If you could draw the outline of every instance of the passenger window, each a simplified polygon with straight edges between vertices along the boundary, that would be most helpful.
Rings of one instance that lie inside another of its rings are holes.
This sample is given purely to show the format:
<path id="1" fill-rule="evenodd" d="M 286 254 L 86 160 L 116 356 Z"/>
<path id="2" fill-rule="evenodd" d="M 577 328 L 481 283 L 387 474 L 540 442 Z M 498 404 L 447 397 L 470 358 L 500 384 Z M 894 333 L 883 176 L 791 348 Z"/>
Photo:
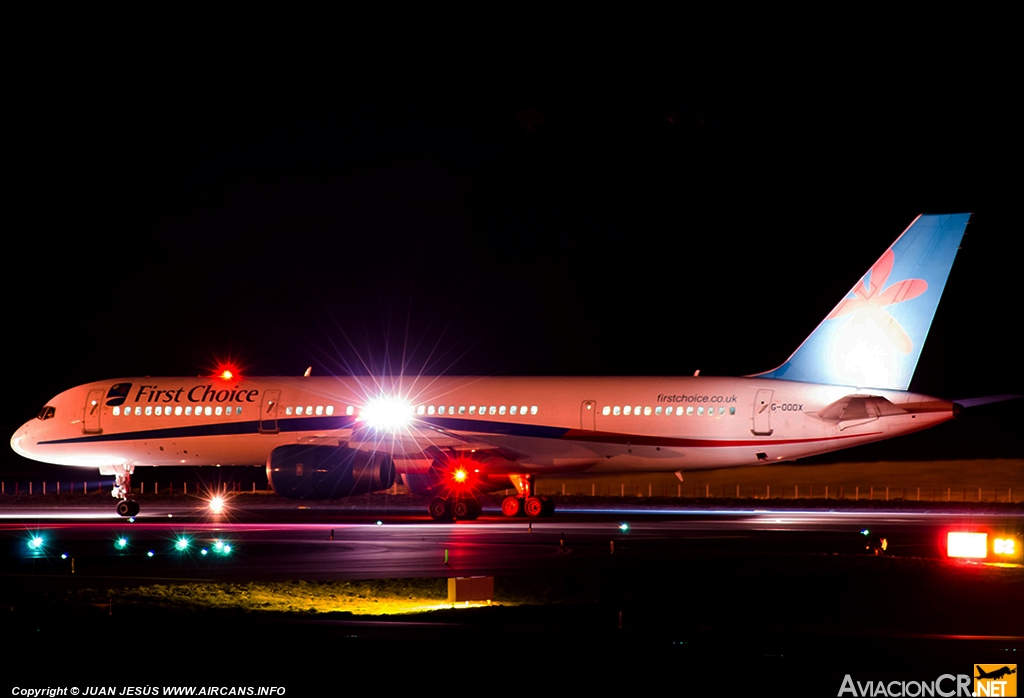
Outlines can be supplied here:
<path id="1" fill-rule="evenodd" d="M 354 407 L 350 405 L 346 407 L 346 415 L 351 416 L 354 412 Z"/>
<path id="2" fill-rule="evenodd" d="M 440 415 L 444 415 L 445 413 L 445 406 L 442 405 L 438 407 L 437 413 Z"/>
<path id="3" fill-rule="evenodd" d="M 205 417 L 206 416 L 211 416 L 212 412 L 212 410 L 210 406 L 206 406 L 204 410 Z"/>
<path id="4" fill-rule="evenodd" d="M 729 414 L 734 416 L 736 409 L 735 407 L 730 407 L 729 410 Z"/>
<path id="5" fill-rule="evenodd" d="M 315 414 L 319 416 L 323 414 L 323 406 L 319 404 L 316 408 L 316 410 Z"/>
<path id="6" fill-rule="evenodd" d="M 488 415 L 495 415 L 497 410 L 496 411 L 496 406 L 493 405 L 489 407 Z"/>
<path id="7" fill-rule="evenodd" d="M 686 415 L 689 416 L 693 414 L 693 407 L 691 406 L 686 408 Z"/>
<path id="8" fill-rule="evenodd" d="M 330 405 L 326 406 L 326 413 L 328 416 L 333 415 L 334 410 L 334 406 L 333 405 Z M 240 414 L 240 407 L 238 413 Z"/>
<path id="9" fill-rule="evenodd" d="M 149 417 L 152 413 L 152 407 L 150 406 L 146 406 L 145 411 L 145 415 Z"/>
<path id="10" fill-rule="evenodd" d="M 186 407 L 185 408 L 185 415 L 187 416 L 191 416 L 192 412 L 192 406 L 188 406 Z"/>
<path id="11" fill-rule="evenodd" d="M 656 406 L 655 410 L 655 414 L 656 416 L 661 415 L 662 411 L 662 407 L 660 406 Z"/>
<path id="12" fill-rule="evenodd" d="M 510 407 L 510 415 L 514 416 L 515 415 L 517 414 L 517 406 L 513 405 L 511 406 Z"/>
<path id="13" fill-rule="evenodd" d="M 523 405 L 520 409 L 520 414 L 522 415 L 526 415 L 527 413 L 527 406 Z"/>
<path id="14" fill-rule="evenodd" d="M 303 415 L 303 407 L 298 405 L 295 409 L 295 413 L 300 416 Z"/>
<path id="15" fill-rule="evenodd" d="M 613 409 L 613 415 L 616 416 L 620 415 L 621 411 L 620 406 L 616 405 Z"/>
<path id="16" fill-rule="evenodd" d="M 175 415 L 179 417 L 182 413 L 182 407 L 180 406 L 176 406 L 175 409 Z"/>
<path id="17" fill-rule="evenodd" d="M 291 406 L 287 406 L 285 410 L 286 415 L 290 415 L 289 416 L 293 414 L 293 407 Z"/>
<path id="18" fill-rule="evenodd" d="M 470 405 L 469 408 L 469 414 L 471 415 L 475 415 L 476 411 L 476 406 L 474 405 Z"/>
<path id="19" fill-rule="evenodd" d="M 429 415 L 434 415 L 436 410 L 434 405 L 429 405 L 427 409 L 428 416 Z"/>
<path id="20" fill-rule="evenodd" d="M 605 405 L 602 409 L 602 414 L 603 416 L 607 416 L 609 415 L 611 410 L 610 406 Z"/>
<path id="21" fill-rule="evenodd" d="M 458 414 L 463 416 L 466 412 L 466 406 L 464 405 L 460 405 L 458 410 Z"/>
<path id="22" fill-rule="evenodd" d="M 116 406 L 112 408 L 112 413 L 115 417 L 120 415 L 120 407 Z M 39 417 L 42 418 L 44 417 Z"/>
<path id="23" fill-rule="evenodd" d="M 624 408 L 623 413 L 625 416 L 629 416 L 631 413 L 632 408 L 628 405 L 627 404 Z"/>
<path id="24" fill-rule="evenodd" d="M 503 405 L 499 407 L 499 414 L 501 415 L 505 415 L 506 413 L 506 407 L 507 406 Z"/>
<path id="25" fill-rule="evenodd" d="M 649 406 L 645 406 L 644 409 L 644 415 L 646 416 L 650 416 L 652 412 L 651 408 Z"/>
<path id="26" fill-rule="evenodd" d="M 215 415 L 219 417 L 222 413 L 222 408 L 219 404 L 215 409 Z"/>
<path id="27" fill-rule="evenodd" d="M 534 406 L 531 406 L 531 409 L 530 414 L 535 416 L 538 412 L 538 408 L 535 404 Z"/>

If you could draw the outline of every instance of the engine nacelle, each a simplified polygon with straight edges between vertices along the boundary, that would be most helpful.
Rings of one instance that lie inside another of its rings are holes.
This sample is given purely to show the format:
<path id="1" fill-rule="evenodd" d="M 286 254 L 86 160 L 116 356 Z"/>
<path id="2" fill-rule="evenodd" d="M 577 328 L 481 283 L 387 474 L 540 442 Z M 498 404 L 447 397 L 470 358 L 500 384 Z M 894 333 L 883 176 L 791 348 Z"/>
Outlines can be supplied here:
<path id="1" fill-rule="evenodd" d="M 300 499 L 329 499 L 384 490 L 394 485 L 396 471 L 394 462 L 388 453 L 367 453 L 345 447 L 298 445 L 287 445 L 275 448 L 271 453 L 267 465 L 267 475 L 270 486 L 278 495 Z"/>

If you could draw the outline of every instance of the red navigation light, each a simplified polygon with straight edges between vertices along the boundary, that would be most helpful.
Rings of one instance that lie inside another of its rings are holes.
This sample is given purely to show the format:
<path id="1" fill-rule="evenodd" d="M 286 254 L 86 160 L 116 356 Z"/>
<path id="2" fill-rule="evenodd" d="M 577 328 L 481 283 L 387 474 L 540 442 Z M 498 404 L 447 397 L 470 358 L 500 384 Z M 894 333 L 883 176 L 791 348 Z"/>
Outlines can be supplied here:
<path id="1" fill-rule="evenodd" d="M 449 486 L 454 490 L 469 490 L 474 489 L 478 479 L 479 469 L 473 466 L 479 465 L 470 459 L 463 458 L 459 458 L 450 463 L 449 468 Z"/>
<path id="2" fill-rule="evenodd" d="M 231 357 L 225 358 L 214 358 L 211 365 L 209 375 L 216 379 L 224 381 L 235 381 L 241 379 L 244 367 L 240 365 L 238 361 Z"/>

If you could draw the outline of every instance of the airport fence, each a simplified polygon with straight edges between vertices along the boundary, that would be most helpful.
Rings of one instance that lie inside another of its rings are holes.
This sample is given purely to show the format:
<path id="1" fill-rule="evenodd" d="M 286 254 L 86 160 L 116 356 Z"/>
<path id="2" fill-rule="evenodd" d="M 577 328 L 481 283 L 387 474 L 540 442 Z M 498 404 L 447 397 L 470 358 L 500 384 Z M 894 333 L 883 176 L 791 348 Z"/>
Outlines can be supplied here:
<path id="1" fill-rule="evenodd" d="M 654 498 L 729 499 L 814 499 L 860 501 L 906 501 L 1015 503 L 1013 487 L 920 487 L 858 486 L 800 485 L 786 486 L 758 485 L 686 485 L 680 482 L 674 486 L 665 484 L 638 485 L 631 483 L 547 483 L 538 485 L 538 494 L 549 496 L 570 496 Z M 515 493 L 509 488 L 508 494 Z"/>
<path id="2" fill-rule="evenodd" d="M 109 493 L 114 484 L 113 480 L 101 481 L 30 481 L 26 482 L 18 481 L 8 482 L 0 480 L 0 496 L 81 494 Z M 201 495 L 222 493 L 226 494 L 257 493 L 268 493 L 273 491 L 264 486 L 257 489 L 257 483 L 224 483 L 213 485 L 183 481 L 176 484 L 172 482 L 163 483 L 151 482 L 133 483 L 133 490 L 139 494 L 166 495 Z"/>

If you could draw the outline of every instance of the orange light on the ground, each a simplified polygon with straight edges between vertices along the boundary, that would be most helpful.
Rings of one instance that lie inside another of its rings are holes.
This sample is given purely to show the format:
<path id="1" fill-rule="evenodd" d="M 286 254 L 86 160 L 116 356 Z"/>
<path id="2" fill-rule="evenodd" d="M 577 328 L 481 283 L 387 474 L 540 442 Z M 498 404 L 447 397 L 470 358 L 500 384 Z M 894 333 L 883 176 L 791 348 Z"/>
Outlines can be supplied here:
<path id="1" fill-rule="evenodd" d="M 993 543 L 993 552 L 998 555 L 1007 556 L 1015 556 L 1020 552 L 1016 539 L 1003 537 L 1004 538 L 996 538 Z"/>
<path id="2" fill-rule="evenodd" d="M 947 533 L 947 553 L 948 557 L 983 559 L 987 557 L 987 533 L 951 532 Z"/>

